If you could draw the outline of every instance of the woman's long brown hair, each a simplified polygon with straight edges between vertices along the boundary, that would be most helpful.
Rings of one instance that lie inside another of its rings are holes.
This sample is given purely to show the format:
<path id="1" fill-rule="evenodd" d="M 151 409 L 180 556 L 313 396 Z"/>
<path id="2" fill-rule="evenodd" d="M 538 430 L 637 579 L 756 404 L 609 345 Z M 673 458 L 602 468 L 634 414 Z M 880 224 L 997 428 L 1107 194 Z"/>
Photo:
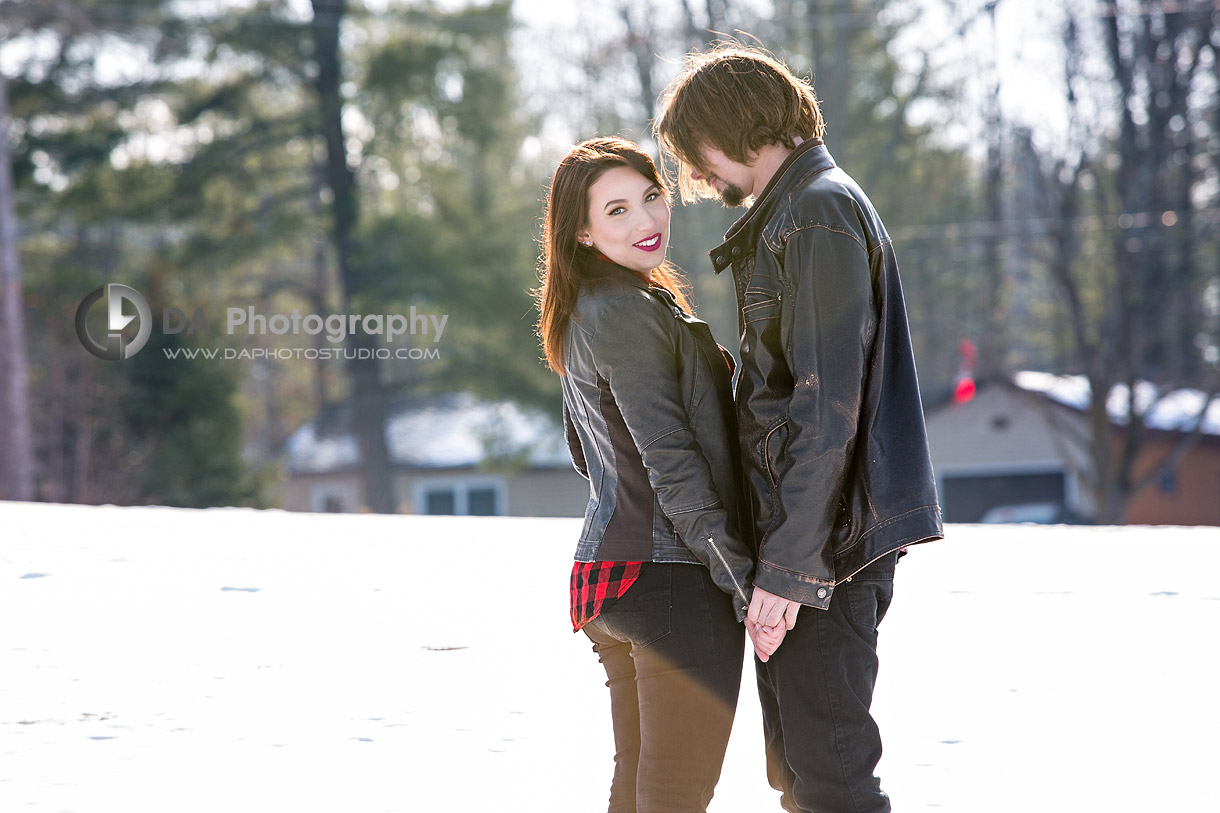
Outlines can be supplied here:
<path id="1" fill-rule="evenodd" d="M 588 226 L 589 189 L 604 172 L 615 167 L 625 166 L 635 170 L 659 188 L 669 201 L 670 192 L 652 159 L 635 144 L 625 139 L 610 137 L 589 140 L 577 145 L 562 160 L 554 173 L 545 205 L 539 269 L 540 286 L 533 291 L 539 314 L 536 332 L 542 345 L 547 365 L 561 376 L 565 375 L 564 338 L 582 285 L 591 285 L 608 278 L 604 264 L 596 262 L 596 251 L 580 243 L 576 236 Z M 680 271 L 667 261 L 651 272 L 651 283 L 669 291 L 684 309 L 691 311 L 687 295 L 688 283 Z"/>

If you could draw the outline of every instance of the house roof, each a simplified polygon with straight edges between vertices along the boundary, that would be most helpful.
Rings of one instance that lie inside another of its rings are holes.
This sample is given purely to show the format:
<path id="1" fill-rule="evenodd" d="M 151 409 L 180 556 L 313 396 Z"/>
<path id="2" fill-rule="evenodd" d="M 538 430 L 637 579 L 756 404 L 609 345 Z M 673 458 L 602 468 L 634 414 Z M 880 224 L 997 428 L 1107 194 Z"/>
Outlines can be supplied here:
<path id="1" fill-rule="evenodd" d="M 934 466 L 940 476 L 952 469 L 987 467 L 1009 470 L 1013 468 L 1047 470 L 1062 468 L 1063 452 L 1047 422 L 1046 398 L 1031 395 L 1009 384 L 998 383 L 981 385 L 974 396 L 963 404 L 947 399 L 941 407 L 931 406 L 926 415 L 927 436 Z M 1083 422 L 1083 417 L 1073 410 L 1062 407 L 1073 419 Z"/>
<path id="2" fill-rule="evenodd" d="M 1194 431 L 1201 413 L 1203 414 L 1201 433 L 1220 437 L 1220 396 L 1214 397 L 1207 404 L 1207 394 L 1201 391 L 1187 388 L 1164 390 L 1149 382 L 1141 381 L 1134 386 L 1134 409 L 1148 427 L 1157 430 L 1187 432 Z M 1039 372 L 1028 371 L 1016 373 L 1013 380 L 1016 386 L 1026 391 L 1041 394 L 1054 401 L 1079 410 L 1085 410 L 1091 402 L 1091 390 L 1087 378 L 1082 375 L 1058 375 Z M 1124 425 L 1128 422 L 1131 404 L 1130 391 L 1126 385 L 1120 384 L 1112 388 L 1107 398 L 1107 412 L 1114 423 Z"/>
<path id="3" fill-rule="evenodd" d="M 393 404 L 386 425 L 386 439 L 391 462 L 398 468 L 468 468 L 503 459 L 518 460 L 533 468 L 560 468 L 572 465 L 561 432 L 549 416 L 524 410 L 511 402 L 487 402 L 462 392 L 428 399 Z M 305 424 L 292 433 L 286 444 L 288 470 L 294 474 L 319 474 L 355 468 L 359 459 L 358 443 L 350 425 L 350 410 L 342 410 L 342 414 L 324 416 Z"/>

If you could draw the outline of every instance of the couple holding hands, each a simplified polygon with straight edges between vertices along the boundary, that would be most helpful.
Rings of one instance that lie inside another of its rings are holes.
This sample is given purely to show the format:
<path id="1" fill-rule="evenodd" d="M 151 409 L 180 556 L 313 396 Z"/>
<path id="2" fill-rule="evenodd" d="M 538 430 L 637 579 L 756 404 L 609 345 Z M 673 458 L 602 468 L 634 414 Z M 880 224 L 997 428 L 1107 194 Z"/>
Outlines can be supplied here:
<path id="1" fill-rule="evenodd" d="M 544 222 L 538 331 L 549 366 L 561 376 L 566 436 L 575 467 L 590 480 L 591 492 L 571 578 L 572 624 L 588 636 L 608 675 L 616 752 L 609 813 L 705 812 L 720 774 L 738 698 L 745 635 L 753 644 L 770 782 L 786 811 L 882 813 L 891 807 L 874 773 L 883 745 L 870 709 L 877 673 L 877 628 L 891 601 L 896 560 L 909 545 L 941 537 L 941 524 L 897 262 L 885 228 L 865 194 L 835 163 L 821 139 L 824 127 L 814 89 L 761 49 L 727 45 L 690 55 L 664 96 L 655 131 L 663 151 L 675 162 L 682 201 L 713 196 L 731 207 L 754 201 L 710 255 L 715 273 L 730 270 L 739 312 L 740 369 L 692 312 L 682 272 L 667 262 L 671 196 L 664 175 L 637 145 L 619 138 L 598 138 L 578 145 L 559 163 L 550 185 Z"/>

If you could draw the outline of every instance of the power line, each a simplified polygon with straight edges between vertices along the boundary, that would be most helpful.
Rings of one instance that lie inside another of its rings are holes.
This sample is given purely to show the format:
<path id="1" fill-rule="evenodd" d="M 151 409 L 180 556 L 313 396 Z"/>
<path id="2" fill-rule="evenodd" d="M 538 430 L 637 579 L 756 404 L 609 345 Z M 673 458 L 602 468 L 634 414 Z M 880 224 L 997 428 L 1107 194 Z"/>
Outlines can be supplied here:
<path id="1" fill-rule="evenodd" d="M 1186 0 L 1143 0 L 1140 4 L 1143 8 L 1136 10 L 1099 8 L 1093 16 L 1100 18 L 1113 17 L 1121 18 L 1150 16 L 1159 14 L 1202 13 L 1207 10 L 1220 11 L 1220 0 L 1212 0 L 1210 6 L 1200 2 L 1192 3 Z"/>
<path id="2" fill-rule="evenodd" d="M 1049 236 L 1062 230 L 1065 221 L 1061 218 L 1032 218 L 1008 219 L 998 221 L 971 221 L 894 227 L 889 230 L 892 238 L 910 242 L 943 239 L 957 240 L 1029 238 Z M 1185 227 L 1206 227 L 1220 225 L 1220 207 L 1209 207 L 1188 212 L 1166 211 L 1114 214 L 1084 215 L 1071 218 L 1066 221 L 1072 231 L 1079 233 L 1091 231 L 1124 231 L 1158 226 L 1171 229 Z"/>

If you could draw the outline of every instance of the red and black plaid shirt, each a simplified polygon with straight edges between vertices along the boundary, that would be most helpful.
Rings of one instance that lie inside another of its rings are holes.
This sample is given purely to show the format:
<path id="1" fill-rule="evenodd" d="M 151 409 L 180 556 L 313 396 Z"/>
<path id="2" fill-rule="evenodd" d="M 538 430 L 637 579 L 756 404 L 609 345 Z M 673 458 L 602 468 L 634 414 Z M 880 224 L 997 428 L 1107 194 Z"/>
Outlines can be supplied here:
<path id="1" fill-rule="evenodd" d="M 571 614 L 574 631 L 578 631 L 610 606 L 623 595 L 640 574 L 643 562 L 575 562 L 571 574 Z"/>

